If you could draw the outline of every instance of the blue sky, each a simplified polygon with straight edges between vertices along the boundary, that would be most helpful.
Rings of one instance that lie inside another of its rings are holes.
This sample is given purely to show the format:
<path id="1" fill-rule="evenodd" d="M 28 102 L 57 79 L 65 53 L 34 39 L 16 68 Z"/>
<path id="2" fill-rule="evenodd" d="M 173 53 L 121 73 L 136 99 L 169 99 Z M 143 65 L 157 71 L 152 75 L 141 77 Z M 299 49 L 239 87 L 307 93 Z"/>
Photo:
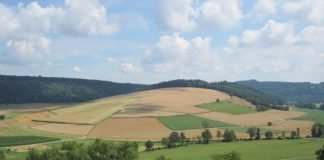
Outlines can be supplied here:
<path id="1" fill-rule="evenodd" d="M 237 0 L 143 0 L 139 1 L 117 0 L 46 0 L 39 1 L 31 0 L 0 0 L 0 74 L 19 75 L 36 75 L 62 77 L 71 77 L 139 83 L 154 83 L 162 81 L 181 78 L 214 81 L 227 80 L 231 81 L 251 79 L 278 81 L 303 81 L 320 82 L 324 80 L 324 36 L 324 4 L 323 0 L 253 0 L 249 1 Z"/>

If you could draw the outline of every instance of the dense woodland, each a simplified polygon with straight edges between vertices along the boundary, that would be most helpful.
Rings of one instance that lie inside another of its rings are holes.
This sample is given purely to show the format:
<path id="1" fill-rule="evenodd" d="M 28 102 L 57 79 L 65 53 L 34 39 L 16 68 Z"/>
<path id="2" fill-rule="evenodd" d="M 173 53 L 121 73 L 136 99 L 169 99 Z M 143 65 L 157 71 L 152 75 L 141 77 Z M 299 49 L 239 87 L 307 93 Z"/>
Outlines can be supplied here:
<path id="1" fill-rule="evenodd" d="M 251 80 L 247 81 L 240 81 L 236 83 L 238 83 L 255 89 L 263 92 L 268 93 L 279 96 L 286 100 L 289 103 L 296 103 L 302 101 L 310 103 L 313 103 L 324 102 L 324 82 L 316 84 L 311 83 L 307 82 L 270 82 L 272 81 L 265 82 L 261 82 L 254 80 Z"/>
<path id="2" fill-rule="evenodd" d="M 41 77 L 19 76 L 4 76 L 0 75 L 0 103 L 4 104 L 9 103 L 53 103 L 76 102 L 82 102 L 99 98 L 121 94 L 127 93 L 143 89 L 145 85 L 132 84 L 126 83 L 116 83 L 107 81 L 89 80 L 82 79 L 64 78 L 49 78 Z"/>
<path id="3" fill-rule="evenodd" d="M 125 83 L 118 83 L 107 81 L 90 80 L 69 78 L 32 77 L 28 76 L 6 76 L 2 75 L 0 78 L 0 103 L 4 104 L 13 103 L 53 103 L 76 102 L 82 102 L 104 97 L 127 93 L 141 90 L 150 89 L 170 87 L 193 87 L 213 89 L 225 92 L 231 95 L 243 98 L 258 106 L 259 110 L 263 110 L 283 103 L 281 99 L 275 96 L 261 92 L 246 86 L 235 83 L 223 81 L 210 83 L 199 80 L 174 80 L 151 85 L 144 85 Z"/>

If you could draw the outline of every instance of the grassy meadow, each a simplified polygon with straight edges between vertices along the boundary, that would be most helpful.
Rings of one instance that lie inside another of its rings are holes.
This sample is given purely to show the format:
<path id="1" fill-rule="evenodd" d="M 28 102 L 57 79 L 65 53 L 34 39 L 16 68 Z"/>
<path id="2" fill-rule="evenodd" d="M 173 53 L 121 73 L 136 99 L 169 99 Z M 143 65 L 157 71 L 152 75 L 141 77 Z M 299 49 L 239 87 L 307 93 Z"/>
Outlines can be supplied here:
<path id="1" fill-rule="evenodd" d="M 324 124 L 324 110 L 312 109 L 295 108 L 295 110 L 307 113 L 305 115 L 301 117 L 295 118 L 297 120 L 308 120 L 323 124 Z"/>
<path id="2" fill-rule="evenodd" d="M 0 147 L 4 147 L 13 146 L 23 145 L 39 143 L 50 142 L 54 141 L 58 141 L 61 139 L 57 138 L 46 137 L 34 136 L 10 136 L 6 137 L 0 137 Z"/>
<path id="3" fill-rule="evenodd" d="M 237 151 L 241 156 L 242 160 L 291 160 L 295 159 L 302 160 L 315 160 L 315 152 L 318 148 L 324 144 L 324 140 L 322 139 L 310 140 L 312 139 L 301 139 L 299 140 L 272 140 L 250 141 L 239 142 L 223 143 L 212 143 L 208 145 L 201 144 L 195 145 L 190 145 L 185 147 L 181 147 L 174 149 L 169 149 L 161 150 L 150 152 L 140 152 L 140 160 L 154 160 L 157 156 L 163 155 L 172 160 L 211 160 L 211 155 L 218 154 L 226 153 L 232 151 Z"/>
<path id="4" fill-rule="evenodd" d="M 170 116 L 160 117 L 158 118 L 164 125 L 173 130 L 181 130 L 194 129 L 203 128 L 202 123 L 203 121 L 207 121 L 209 125 L 208 126 L 209 128 L 216 127 L 228 127 L 237 126 L 235 125 L 217 121 L 211 120 L 206 119 L 191 115 L 180 115 L 178 116 Z"/>
<path id="5" fill-rule="evenodd" d="M 200 107 L 206 109 L 218 112 L 226 113 L 231 114 L 237 114 L 237 115 L 241 114 L 245 114 L 257 112 L 254 109 L 242 106 L 232 103 L 225 101 L 221 101 L 223 102 L 216 102 L 205 104 L 200 105 Z"/>

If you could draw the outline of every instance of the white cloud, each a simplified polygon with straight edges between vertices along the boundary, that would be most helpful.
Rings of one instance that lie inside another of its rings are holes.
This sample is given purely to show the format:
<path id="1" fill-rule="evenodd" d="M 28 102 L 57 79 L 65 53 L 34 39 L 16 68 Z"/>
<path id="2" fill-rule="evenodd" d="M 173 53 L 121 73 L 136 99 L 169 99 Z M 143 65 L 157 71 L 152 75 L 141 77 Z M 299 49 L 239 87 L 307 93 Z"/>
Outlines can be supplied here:
<path id="1" fill-rule="evenodd" d="M 258 0 L 252 9 L 251 13 L 252 18 L 263 18 L 270 15 L 275 15 L 277 12 L 277 8 L 278 2 L 275 0 Z"/>
<path id="2" fill-rule="evenodd" d="M 82 71 L 82 69 L 78 66 L 73 66 L 72 70 L 77 73 L 83 72 Z"/>
<path id="3" fill-rule="evenodd" d="M 96 35 L 100 34 L 107 35 L 114 33 L 118 31 L 117 25 L 112 22 L 109 22 L 108 19 L 106 8 L 102 5 L 96 0 L 65 0 L 65 4 L 67 8 L 62 9 L 62 13 L 58 15 L 57 26 L 57 30 L 62 33 L 66 34 L 75 35 Z"/>
<path id="4" fill-rule="evenodd" d="M 31 63 L 33 61 L 41 59 L 46 55 L 50 53 L 52 40 L 50 39 L 48 35 L 54 33 L 54 34 L 73 35 L 108 35 L 118 31 L 118 26 L 108 20 L 106 8 L 96 0 L 65 0 L 65 7 L 55 7 L 51 5 L 46 7 L 40 6 L 37 2 L 33 2 L 26 5 L 20 4 L 15 8 L 10 8 L 0 3 L 0 41 L 6 44 L 3 49 L 1 54 L 0 60 L 2 63 L 13 64 Z"/>
<path id="5" fill-rule="evenodd" d="M 211 38 L 206 37 L 204 38 L 200 37 L 196 37 L 188 40 L 182 37 L 177 32 L 172 35 L 161 36 L 159 42 L 156 43 L 154 47 L 148 50 L 147 51 L 146 55 L 142 61 L 142 65 L 146 71 L 154 74 L 157 76 L 163 75 L 170 78 L 197 78 L 201 75 L 206 76 L 206 73 L 211 73 L 217 71 L 222 67 L 218 60 L 219 59 L 216 54 L 214 54 L 211 48 Z"/>
<path id="6" fill-rule="evenodd" d="M 277 79 L 275 80 L 305 81 L 309 80 L 309 77 L 312 77 L 312 81 L 321 81 L 324 72 L 316 68 L 323 68 L 324 48 L 322 45 L 324 43 L 324 39 L 320 35 L 324 35 L 324 28 L 317 26 L 307 26 L 299 32 L 296 32 L 292 23 L 280 23 L 270 19 L 263 27 L 253 30 L 245 30 L 238 36 L 232 36 L 228 41 L 228 45 L 224 47 L 224 50 L 230 50 L 231 52 L 230 56 L 235 57 L 230 61 L 226 61 L 226 67 L 228 71 L 241 75 L 243 74 L 247 76 L 247 78 L 254 78 L 264 80 L 270 80 Z"/>
<path id="7" fill-rule="evenodd" d="M 322 0 L 304 0 L 294 1 L 290 0 L 288 1 L 284 1 L 281 6 L 282 11 L 285 15 L 289 16 L 294 19 L 298 21 L 303 21 L 307 23 L 318 24 L 323 24 L 324 22 L 324 12 L 323 7 L 324 9 L 324 1 Z"/>
<path id="8" fill-rule="evenodd" d="M 195 8 L 193 8 L 192 0 L 181 0 L 171 1 L 159 0 L 157 13 L 159 21 L 159 22 L 162 26 L 164 28 L 168 30 L 183 31 L 188 31 L 194 29 L 196 26 L 196 21 L 195 21 L 197 14 L 197 12 Z"/>
<path id="9" fill-rule="evenodd" d="M 143 70 L 141 68 L 132 63 L 128 63 L 130 62 L 126 63 L 122 63 L 121 65 L 121 68 L 123 72 L 137 72 Z"/>
<path id="10" fill-rule="evenodd" d="M 236 25 L 243 17 L 239 7 L 239 4 L 237 0 L 230 0 L 232 1 L 225 0 L 221 0 L 213 1 L 215 0 L 198 1 L 190 0 L 166 1 L 160 0 L 158 4 L 157 14 L 158 18 L 158 22 L 163 29 L 168 30 L 180 32 L 181 31 L 190 31 L 194 30 L 198 28 L 218 28 L 231 27 Z"/>
<path id="11" fill-rule="evenodd" d="M 293 43 L 295 39 L 294 40 L 293 33 L 293 25 L 290 23 L 283 23 L 277 22 L 273 20 L 268 20 L 266 24 L 260 29 L 252 30 L 247 30 L 243 31 L 241 37 L 233 36 L 229 39 L 230 44 L 233 45 L 246 45 L 250 47 L 254 47 L 258 45 L 261 46 L 271 46 L 271 44 L 286 44 Z"/>
<path id="12" fill-rule="evenodd" d="M 202 20 L 203 20 L 203 24 L 210 27 L 214 27 L 218 28 L 229 27 L 235 26 L 243 17 L 243 16 L 240 10 L 238 2 L 235 0 L 216 0 L 218 1 L 212 0 L 208 0 L 204 2 L 200 8 Z"/>

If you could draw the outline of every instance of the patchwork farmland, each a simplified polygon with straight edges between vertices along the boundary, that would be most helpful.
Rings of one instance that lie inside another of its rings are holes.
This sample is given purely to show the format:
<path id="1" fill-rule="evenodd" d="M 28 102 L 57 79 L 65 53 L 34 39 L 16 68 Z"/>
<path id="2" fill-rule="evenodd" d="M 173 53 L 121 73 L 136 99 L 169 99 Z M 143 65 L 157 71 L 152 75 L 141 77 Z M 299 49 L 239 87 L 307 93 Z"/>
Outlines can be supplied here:
<path id="1" fill-rule="evenodd" d="M 257 112 L 255 106 L 243 99 L 229 95 L 223 92 L 207 89 L 191 88 L 164 88 L 137 92 L 95 100 L 83 103 L 60 105 L 55 105 L 45 104 L 47 109 L 40 107 L 41 104 L 37 104 L 34 109 L 31 105 L 27 108 L 21 107 L 4 108 L 1 111 L 11 116 L 5 120 L 0 122 L 0 135 L 5 136 L 35 136 L 51 138 L 58 138 L 63 141 L 73 139 L 77 140 L 84 139 L 93 139 L 97 138 L 118 141 L 132 141 L 143 142 L 148 140 L 159 141 L 164 137 L 166 137 L 173 131 L 184 132 L 188 138 L 194 139 L 199 136 L 204 129 L 202 122 L 206 121 L 211 132 L 215 135 L 218 130 L 222 132 L 226 129 L 230 129 L 235 131 L 238 138 L 248 138 L 249 136 L 246 132 L 247 128 L 252 127 L 256 127 L 261 128 L 262 134 L 269 130 L 275 133 L 288 132 L 300 127 L 300 134 L 304 137 L 310 135 L 310 129 L 315 122 L 308 119 L 302 119 L 307 115 L 301 110 L 292 110 L 288 111 L 272 110 L 261 112 Z M 270 121 L 272 126 L 267 126 Z M 42 138 L 38 141 L 42 142 Z"/>

